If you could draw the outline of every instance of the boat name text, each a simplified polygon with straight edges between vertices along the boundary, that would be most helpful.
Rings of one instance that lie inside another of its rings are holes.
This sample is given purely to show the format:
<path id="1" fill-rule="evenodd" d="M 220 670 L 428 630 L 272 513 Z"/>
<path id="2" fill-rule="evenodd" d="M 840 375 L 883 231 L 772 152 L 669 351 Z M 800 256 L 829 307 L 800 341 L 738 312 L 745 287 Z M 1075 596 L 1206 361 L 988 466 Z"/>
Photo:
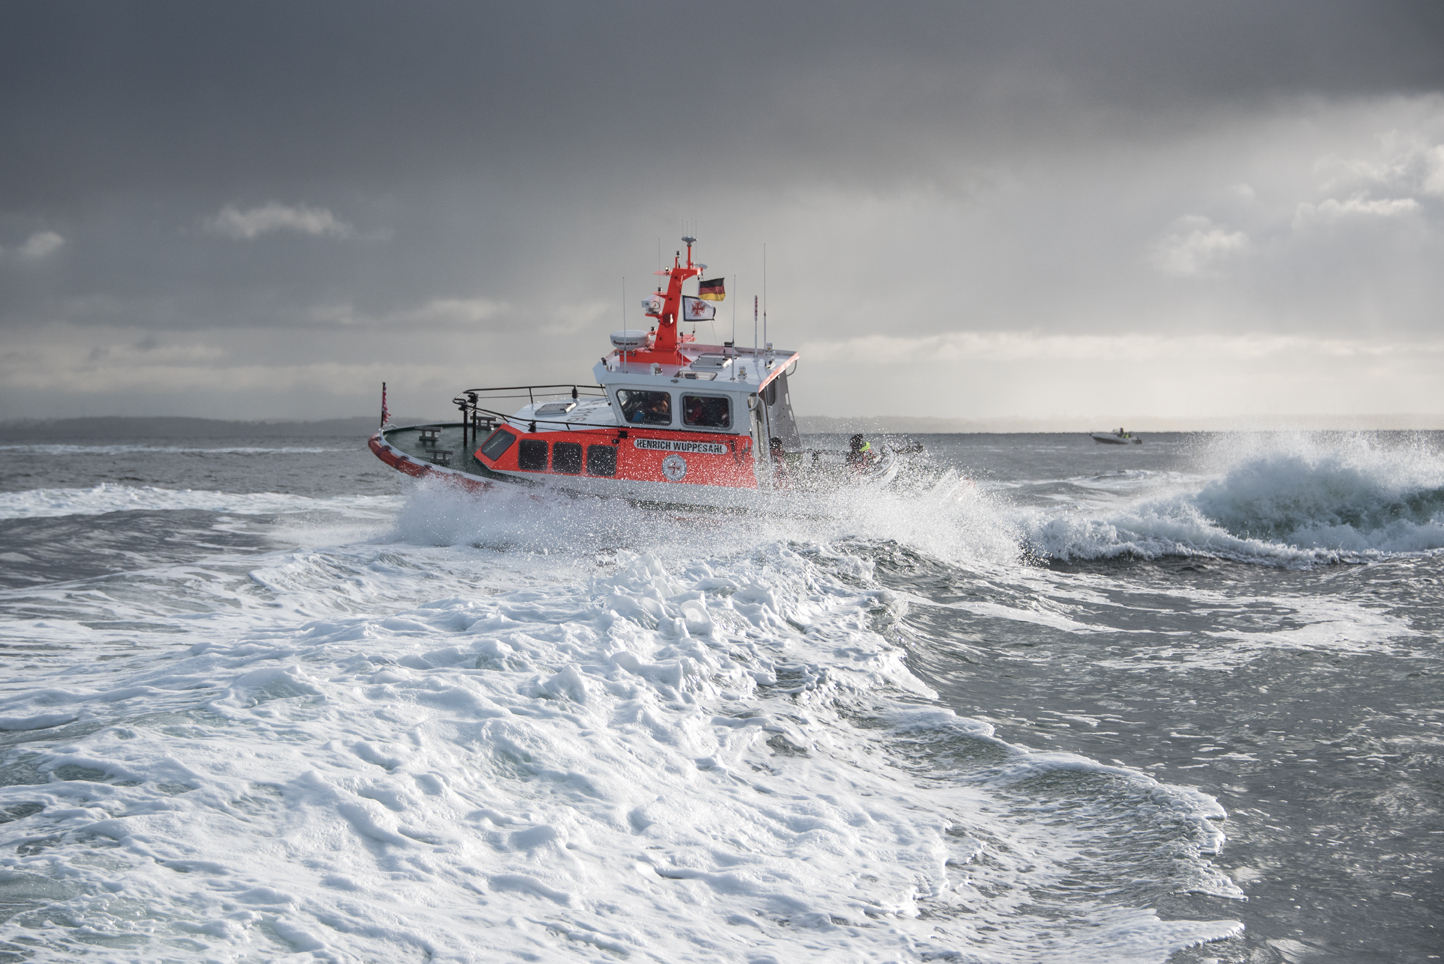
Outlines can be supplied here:
<path id="1" fill-rule="evenodd" d="M 635 438 L 634 443 L 635 448 L 645 450 L 692 453 L 723 454 L 727 453 L 727 447 L 720 443 L 648 438 Z"/>

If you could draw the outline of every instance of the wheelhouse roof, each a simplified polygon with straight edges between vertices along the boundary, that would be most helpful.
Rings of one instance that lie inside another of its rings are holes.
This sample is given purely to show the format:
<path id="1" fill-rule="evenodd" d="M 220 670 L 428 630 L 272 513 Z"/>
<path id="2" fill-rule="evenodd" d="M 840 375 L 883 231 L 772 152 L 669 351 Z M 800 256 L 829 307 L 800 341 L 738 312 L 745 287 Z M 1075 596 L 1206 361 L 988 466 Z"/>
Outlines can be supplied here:
<path id="1" fill-rule="evenodd" d="M 687 342 L 676 352 L 684 359 L 680 365 L 674 359 L 670 364 L 654 360 L 651 352 L 644 349 L 633 351 L 614 350 L 593 368 L 598 384 L 608 388 L 621 387 L 669 387 L 673 385 L 700 388 L 707 385 L 714 391 L 752 394 L 760 391 L 798 360 L 799 354 L 791 350 L 742 348 Z M 726 364 L 718 364 L 716 359 L 724 359 Z"/>

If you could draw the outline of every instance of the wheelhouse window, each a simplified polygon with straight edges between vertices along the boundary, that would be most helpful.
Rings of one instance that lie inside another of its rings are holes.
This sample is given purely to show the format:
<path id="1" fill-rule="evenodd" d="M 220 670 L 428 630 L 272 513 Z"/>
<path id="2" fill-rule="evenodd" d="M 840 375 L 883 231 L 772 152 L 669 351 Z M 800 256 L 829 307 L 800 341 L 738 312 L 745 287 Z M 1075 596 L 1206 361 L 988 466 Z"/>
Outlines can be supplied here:
<path id="1" fill-rule="evenodd" d="M 731 426 L 730 411 L 730 399 L 725 396 L 710 396 L 683 394 L 681 400 L 684 424 L 688 426 L 711 428 L 727 428 Z"/>
<path id="2" fill-rule="evenodd" d="M 580 474 L 582 468 L 583 452 L 581 443 L 563 442 L 555 442 L 552 448 L 552 468 L 554 472 L 573 475 Z"/>
<path id="3" fill-rule="evenodd" d="M 617 447 L 612 445 L 591 445 L 587 447 L 586 463 L 588 476 L 611 477 L 615 476 L 617 467 Z"/>
<path id="4" fill-rule="evenodd" d="M 618 389 L 617 398 L 621 410 L 623 421 L 631 424 L 668 425 L 672 424 L 671 403 L 671 396 L 669 392 L 631 389 Z"/>
<path id="5" fill-rule="evenodd" d="M 531 439 L 524 439 L 519 443 L 518 458 L 518 468 L 524 471 L 545 471 L 548 463 L 548 444 L 545 440 Z"/>
<path id="6" fill-rule="evenodd" d="M 488 459 L 494 461 L 507 451 L 512 444 L 516 440 L 516 436 L 504 429 L 499 428 L 486 441 L 481 448 L 482 454 Z"/>

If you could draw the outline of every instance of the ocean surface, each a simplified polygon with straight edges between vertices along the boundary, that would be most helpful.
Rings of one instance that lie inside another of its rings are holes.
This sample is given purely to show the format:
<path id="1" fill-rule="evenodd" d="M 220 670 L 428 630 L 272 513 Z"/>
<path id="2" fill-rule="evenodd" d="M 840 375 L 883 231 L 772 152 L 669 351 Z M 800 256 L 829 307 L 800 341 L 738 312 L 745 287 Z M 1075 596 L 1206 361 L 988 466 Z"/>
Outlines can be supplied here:
<path id="1" fill-rule="evenodd" d="M 1444 956 L 1444 442 L 1436 434 L 1150 435 L 1143 446 L 1101 447 L 1082 435 L 920 435 L 926 449 L 890 487 L 794 497 L 776 517 L 693 514 L 510 490 L 470 495 L 401 478 L 352 438 L 3 445 L 0 460 L 0 961 L 1041 962 L 1425 962 Z"/>

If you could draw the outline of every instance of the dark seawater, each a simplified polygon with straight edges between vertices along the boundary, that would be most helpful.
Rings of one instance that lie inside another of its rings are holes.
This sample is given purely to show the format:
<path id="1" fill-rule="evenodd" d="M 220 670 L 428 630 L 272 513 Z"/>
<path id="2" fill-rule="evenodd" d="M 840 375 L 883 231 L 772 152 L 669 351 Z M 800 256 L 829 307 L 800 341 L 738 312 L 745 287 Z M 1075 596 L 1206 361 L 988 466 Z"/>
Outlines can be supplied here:
<path id="1" fill-rule="evenodd" d="M 1143 446 L 1111 447 L 1074 435 L 920 436 L 925 450 L 886 492 L 845 491 L 778 518 L 692 517 L 545 494 L 474 497 L 402 479 L 350 437 L 0 446 L 0 960 L 466 960 L 1424 962 L 1444 956 L 1444 438 L 1437 434 L 1151 435 Z"/>

